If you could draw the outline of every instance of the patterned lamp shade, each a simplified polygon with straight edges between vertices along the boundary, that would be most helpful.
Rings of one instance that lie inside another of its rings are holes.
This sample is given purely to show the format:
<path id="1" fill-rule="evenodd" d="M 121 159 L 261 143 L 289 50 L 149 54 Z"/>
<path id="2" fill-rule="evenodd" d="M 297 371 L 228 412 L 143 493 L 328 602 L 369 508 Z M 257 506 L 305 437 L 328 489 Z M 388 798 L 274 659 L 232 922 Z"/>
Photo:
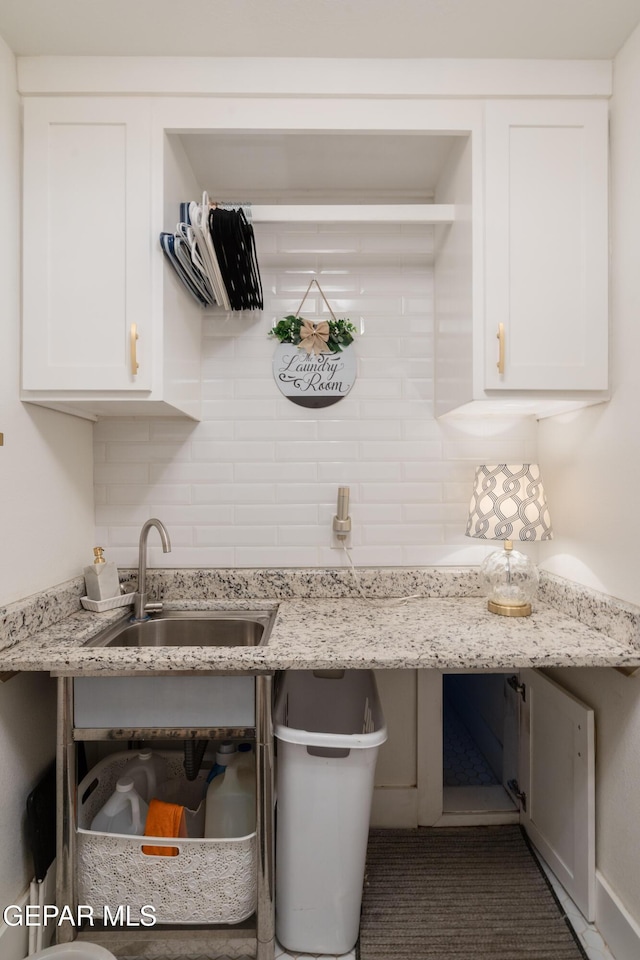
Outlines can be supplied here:
<path id="1" fill-rule="evenodd" d="M 498 464 L 479 466 L 476 471 L 473 492 L 470 504 L 466 535 L 475 538 L 490 540 L 513 540 L 530 541 L 552 539 L 553 533 L 539 467 L 537 464 Z"/>

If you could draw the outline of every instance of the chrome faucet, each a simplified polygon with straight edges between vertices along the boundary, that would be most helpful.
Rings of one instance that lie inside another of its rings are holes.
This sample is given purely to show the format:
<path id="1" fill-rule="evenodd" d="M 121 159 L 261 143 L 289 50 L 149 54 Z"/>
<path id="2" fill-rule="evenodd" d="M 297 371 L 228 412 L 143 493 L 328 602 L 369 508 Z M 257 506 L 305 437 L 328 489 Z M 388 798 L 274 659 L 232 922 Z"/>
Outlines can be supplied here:
<path id="1" fill-rule="evenodd" d="M 163 553 L 171 552 L 171 545 L 168 533 L 163 523 L 155 518 L 151 518 L 143 524 L 140 535 L 139 544 L 138 584 L 135 596 L 133 614 L 131 619 L 138 621 L 148 619 L 148 613 L 162 609 L 162 603 L 147 603 L 146 583 L 147 549 L 147 541 L 150 528 L 156 526 L 162 542 Z"/>

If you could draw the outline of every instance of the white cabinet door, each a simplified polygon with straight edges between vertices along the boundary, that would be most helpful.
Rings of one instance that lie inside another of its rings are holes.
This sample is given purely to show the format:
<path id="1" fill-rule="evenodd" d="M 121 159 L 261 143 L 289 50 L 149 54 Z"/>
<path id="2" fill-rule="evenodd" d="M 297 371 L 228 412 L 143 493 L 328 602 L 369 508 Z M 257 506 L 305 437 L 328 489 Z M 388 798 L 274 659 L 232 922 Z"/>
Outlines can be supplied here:
<path id="1" fill-rule="evenodd" d="M 105 390 L 148 391 L 151 386 L 151 262 L 152 240 L 150 232 L 150 102 L 131 98 L 43 98 L 24 101 L 24 186 L 23 389 L 28 390 L 94 391 Z M 132 373 L 131 324 L 137 324 L 139 370 Z"/>
<path id="2" fill-rule="evenodd" d="M 608 379 L 608 244 L 607 101 L 508 100 L 487 102 L 485 109 L 485 318 L 484 365 L 486 390 L 606 390 Z M 498 325 L 504 328 L 504 370 L 498 372 Z"/>
<path id="3" fill-rule="evenodd" d="M 520 789 L 526 796 L 526 809 L 521 810 L 521 821 L 532 841 L 588 921 L 594 920 L 595 902 L 595 753 L 594 712 L 553 681 L 534 670 L 522 669 L 519 680 L 525 685 L 525 697 L 520 708 L 520 771 L 518 780 Z"/>

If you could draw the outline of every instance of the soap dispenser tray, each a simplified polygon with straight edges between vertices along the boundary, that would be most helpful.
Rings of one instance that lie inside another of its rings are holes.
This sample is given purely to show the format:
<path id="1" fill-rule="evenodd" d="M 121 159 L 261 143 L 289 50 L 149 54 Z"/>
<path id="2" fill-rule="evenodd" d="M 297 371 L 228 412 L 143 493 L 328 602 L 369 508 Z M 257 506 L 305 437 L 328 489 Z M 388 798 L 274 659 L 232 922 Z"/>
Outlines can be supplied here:
<path id="1" fill-rule="evenodd" d="M 102 612 L 126 606 L 133 605 L 134 601 L 134 594 L 129 593 L 102 600 L 92 600 L 87 595 L 80 598 L 81 605 L 86 609 L 93 612 Z"/>

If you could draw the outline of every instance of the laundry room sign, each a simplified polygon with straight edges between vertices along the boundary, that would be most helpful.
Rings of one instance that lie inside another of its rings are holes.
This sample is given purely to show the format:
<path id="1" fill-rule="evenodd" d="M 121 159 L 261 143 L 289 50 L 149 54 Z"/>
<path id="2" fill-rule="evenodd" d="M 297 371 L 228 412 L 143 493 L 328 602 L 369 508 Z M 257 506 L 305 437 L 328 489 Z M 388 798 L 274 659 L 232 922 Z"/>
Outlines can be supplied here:
<path id="1" fill-rule="evenodd" d="M 335 403 L 348 394 L 356 378 L 356 360 L 353 345 L 354 325 L 347 319 L 337 319 L 317 281 L 313 279 L 309 285 L 297 312 L 284 318 L 274 325 L 268 334 L 279 340 L 273 359 L 273 373 L 275 381 L 282 394 L 298 405 L 313 408 L 325 407 Z M 331 314 L 331 320 L 314 321 L 301 318 L 299 313 L 314 282 L 318 288 Z"/>

